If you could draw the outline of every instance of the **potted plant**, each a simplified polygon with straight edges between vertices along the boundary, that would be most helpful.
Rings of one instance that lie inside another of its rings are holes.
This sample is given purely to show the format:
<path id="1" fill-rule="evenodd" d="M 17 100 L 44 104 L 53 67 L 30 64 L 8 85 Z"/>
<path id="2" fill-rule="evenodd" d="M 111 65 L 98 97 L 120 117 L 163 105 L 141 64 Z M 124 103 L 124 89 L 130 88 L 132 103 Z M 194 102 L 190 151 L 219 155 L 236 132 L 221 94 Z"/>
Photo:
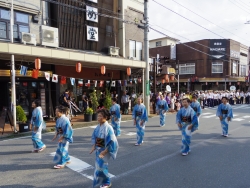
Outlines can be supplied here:
<path id="1" fill-rule="evenodd" d="M 87 122 L 91 122 L 92 121 L 93 109 L 88 107 L 85 112 L 84 117 L 84 121 Z"/>
<path id="2" fill-rule="evenodd" d="M 106 89 L 106 96 L 103 104 L 106 109 L 109 110 L 112 105 L 112 102 L 111 95 L 108 89 Z"/>
<path id="3" fill-rule="evenodd" d="M 96 121 L 97 119 L 97 109 L 99 105 L 97 95 L 97 93 L 95 89 L 91 94 L 90 92 L 90 101 L 91 99 L 92 107 L 93 111 L 92 120 Z"/>
<path id="4" fill-rule="evenodd" d="M 25 113 L 23 109 L 19 104 L 17 107 L 16 105 L 16 118 L 18 122 L 19 126 L 19 132 L 28 132 L 30 130 L 29 125 L 29 123 L 27 123 L 27 118 Z"/>

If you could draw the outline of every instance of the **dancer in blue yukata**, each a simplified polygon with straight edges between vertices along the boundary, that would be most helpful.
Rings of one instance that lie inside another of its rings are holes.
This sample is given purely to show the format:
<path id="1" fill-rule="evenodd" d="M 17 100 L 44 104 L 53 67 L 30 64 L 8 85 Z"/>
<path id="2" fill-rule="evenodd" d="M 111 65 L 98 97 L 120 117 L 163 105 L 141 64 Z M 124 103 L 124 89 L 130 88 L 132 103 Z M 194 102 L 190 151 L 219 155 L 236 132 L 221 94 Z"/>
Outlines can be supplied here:
<path id="1" fill-rule="evenodd" d="M 58 118 L 56 122 L 56 130 L 54 138 L 51 140 L 53 141 L 58 137 L 59 137 L 58 141 L 58 145 L 54 158 L 54 162 L 57 164 L 53 167 L 56 169 L 60 169 L 65 167 L 65 165 L 70 163 L 70 159 L 68 151 L 69 143 L 73 143 L 73 132 L 70 121 L 69 120 L 65 115 L 68 110 L 68 108 L 63 106 L 59 106 L 57 107 L 56 108 L 56 115 Z"/>
<path id="2" fill-rule="evenodd" d="M 143 142 L 144 135 L 145 131 L 145 125 L 148 120 L 148 117 L 146 108 L 144 104 L 142 104 L 142 98 L 138 98 L 137 101 L 137 103 L 133 109 L 132 116 L 132 117 L 134 121 L 134 125 L 136 126 L 137 132 L 137 144 L 136 142 L 135 146 L 140 146 Z"/>
<path id="3" fill-rule="evenodd" d="M 93 146 L 91 152 L 90 150 L 90 154 L 95 151 L 96 151 L 96 155 L 95 168 L 94 176 L 93 187 L 99 186 L 100 184 L 100 188 L 109 188 L 111 187 L 110 176 L 108 172 L 108 161 L 111 156 L 114 160 L 115 159 L 118 151 L 118 142 L 111 125 L 109 125 L 108 120 L 109 120 L 111 115 L 108 110 L 104 109 L 100 109 L 98 113 L 97 119 L 99 124 L 98 125 L 95 129 L 92 135 L 92 142 Z"/>
<path id="4" fill-rule="evenodd" d="M 228 104 L 228 98 L 226 97 L 222 97 L 222 103 L 218 106 L 216 116 L 218 116 L 220 119 L 222 130 L 222 136 L 227 137 L 228 137 L 228 129 L 229 121 L 231 121 L 233 117 L 233 113 L 232 108 L 230 104 Z"/>
<path id="5" fill-rule="evenodd" d="M 190 106 L 190 99 L 186 98 L 184 98 L 183 100 L 182 98 L 182 103 L 183 107 L 178 112 L 176 116 L 176 122 L 178 125 L 178 126 L 182 133 L 182 147 L 181 152 L 183 156 L 186 156 L 191 151 L 190 148 L 192 133 L 192 132 L 196 130 L 198 125 L 197 117 L 195 112 Z"/>
<path id="6" fill-rule="evenodd" d="M 32 131 L 32 140 L 34 148 L 35 149 L 31 151 L 34 153 L 37 153 L 43 151 L 46 147 L 46 145 L 42 142 L 41 137 L 42 139 L 42 130 L 43 118 L 43 114 L 40 101 L 38 100 L 34 100 L 36 101 L 32 102 L 32 106 L 34 109 L 32 113 L 31 123 Z"/>
<path id="7" fill-rule="evenodd" d="M 121 105 L 117 104 L 117 98 L 112 98 L 112 105 L 110 109 L 111 117 L 111 124 L 114 130 L 114 132 L 116 136 L 120 136 L 121 132 L 120 129 L 121 115 L 120 110 L 120 106 Z"/>
<path id="8" fill-rule="evenodd" d="M 197 100 L 198 96 L 195 94 L 193 95 L 192 96 L 192 103 L 189 105 L 192 107 L 196 114 L 197 118 L 198 124 L 196 128 L 197 131 L 199 127 L 199 118 L 202 112 L 201 106 L 199 102 Z"/>
<path id="9" fill-rule="evenodd" d="M 157 114 L 161 115 L 160 116 L 160 127 L 161 127 L 165 126 L 166 112 L 167 112 L 169 108 L 167 103 L 162 94 L 160 94 L 160 101 L 159 99 L 156 105 L 156 110 Z"/>

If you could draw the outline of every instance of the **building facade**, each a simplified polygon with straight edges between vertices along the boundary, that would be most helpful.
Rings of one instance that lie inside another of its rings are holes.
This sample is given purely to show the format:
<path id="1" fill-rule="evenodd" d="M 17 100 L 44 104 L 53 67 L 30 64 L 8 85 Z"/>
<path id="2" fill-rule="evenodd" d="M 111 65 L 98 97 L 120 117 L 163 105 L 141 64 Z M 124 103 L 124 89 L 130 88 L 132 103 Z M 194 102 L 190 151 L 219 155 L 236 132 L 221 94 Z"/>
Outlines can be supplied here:
<path id="1" fill-rule="evenodd" d="M 60 94 L 67 88 L 71 89 L 75 97 L 80 101 L 83 92 L 95 88 L 103 91 L 105 85 L 109 87 L 115 80 L 116 88 L 114 84 L 111 90 L 116 90 L 119 94 L 123 88 L 123 81 L 132 79 L 126 73 L 127 68 L 131 68 L 132 73 L 147 67 L 143 61 L 143 34 L 140 30 L 135 36 L 130 34 L 134 29 L 139 20 L 143 18 L 143 2 L 130 0 L 133 5 L 126 0 L 121 1 L 111 0 L 94 0 L 64 1 L 60 0 L 56 1 L 47 0 L 43 1 L 33 0 L 27 0 L 25 4 L 14 0 L 14 44 L 10 43 L 10 35 L 8 31 L 10 30 L 10 4 L 5 1 L 0 0 L 0 81 L 6 89 L 1 94 L 2 100 L 0 104 L 0 110 L 4 106 L 10 107 L 10 55 L 14 53 L 15 57 L 17 100 L 17 104 L 22 105 L 27 114 L 31 115 L 31 102 L 35 99 L 41 99 L 43 104 L 44 114 L 50 116 L 54 108 L 58 103 Z M 38 57 L 41 61 L 41 68 L 37 79 L 32 78 L 32 72 L 35 68 L 34 61 Z M 29 70 L 24 75 L 20 74 L 21 67 L 25 67 Z M 79 61 L 82 70 L 78 73 L 76 70 L 76 65 Z M 100 67 L 105 66 L 106 70 L 105 74 L 101 74 Z M 128 84 L 131 88 L 140 87 L 132 81 L 132 84 Z M 135 48 L 129 46 L 130 41 L 135 41 Z M 50 77 L 49 82 L 45 77 L 45 73 L 49 73 Z M 131 22 L 126 24 L 121 19 Z M 75 79 L 74 85 L 71 78 Z"/>

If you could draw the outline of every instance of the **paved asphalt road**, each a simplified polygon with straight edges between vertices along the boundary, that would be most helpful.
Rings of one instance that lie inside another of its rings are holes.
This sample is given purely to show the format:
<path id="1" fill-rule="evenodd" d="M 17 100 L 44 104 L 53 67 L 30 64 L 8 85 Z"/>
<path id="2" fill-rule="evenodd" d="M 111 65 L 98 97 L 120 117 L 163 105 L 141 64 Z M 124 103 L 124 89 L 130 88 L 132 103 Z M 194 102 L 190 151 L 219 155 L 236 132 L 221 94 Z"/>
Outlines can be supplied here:
<path id="1" fill-rule="evenodd" d="M 229 128 L 229 137 L 225 138 L 221 136 L 221 128 L 218 120 L 215 116 L 215 108 L 205 109 L 200 120 L 200 129 L 193 136 L 191 147 L 192 151 L 189 155 L 184 157 L 180 155 L 181 139 L 180 132 L 175 124 L 175 114 L 169 114 L 167 117 L 167 125 L 162 128 L 158 126 L 159 122 L 158 117 L 151 118 L 147 124 L 145 140 L 143 145 L 138 147 L 132 145 L 136 142 L 135 129 L 132 125 L 132 121 L 124 122 L 121 124 L 122 134 L 118 139 L 120 145 L 117 160 L 110 160 L 109 165 L 109 172 L 114 175 L 112 182 L 114 188 L 125 188 L 129 187 L 136 188 L 179 188 L 183 187 L 188 188 L 250 188 L 250 141 L 249 137 L 250 133 L 250 105 L 234 105 L 234 111 L 235 117 Z M 92 186 L 92 179 L 94 160 L 94 154 L 88 155 L 91 148 L 90 139 L 94 126 L 75 130 L 74 137 L 74 143 L 70 145 L 69 150 L 70 154 L 74 159 L 71 165 L 61 170 L 53 170 L 53 166 L 51 153 L 55 152 L 57 143 L 51 141 L 53 134 L 44 134 L 43 139 L 48 148 L 44 152 L 37 154 L 30 153 L 32 146 L 30 137 L 0 141 L 0 188 L 56 187 L 65 188 L 88 188 Z"/>

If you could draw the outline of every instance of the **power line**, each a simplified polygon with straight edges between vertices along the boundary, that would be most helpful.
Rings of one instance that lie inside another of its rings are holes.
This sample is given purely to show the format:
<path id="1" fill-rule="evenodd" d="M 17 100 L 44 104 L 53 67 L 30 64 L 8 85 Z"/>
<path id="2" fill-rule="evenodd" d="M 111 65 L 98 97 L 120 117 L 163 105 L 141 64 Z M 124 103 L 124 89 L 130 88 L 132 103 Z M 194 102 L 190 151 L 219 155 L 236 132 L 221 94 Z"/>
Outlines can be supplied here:
<path id="1" fill-rule="evenodd" d="M 250 14 L 250 12 L 247 11 L 241 7 L 237 4 L 230 0 L 229 1 L 238 7 L 242 10 L 249 14 Z"/>
<path id="2" fill-rule="evenodd" d="M 205 20 L 214 25 L 232 34 L 242 39 L 244 39 L 239 36 L 231 32 L 216 24 L 202 16 L 198 14 L 186 7 L 174 0 L 171 1 L 173 1 L 182 7 L 188 10 L 194 14 Z M 244 40 L 246 40 L 245 37 Z"/>
<path id="3" fill-rule="evenodd" d="M 244 7 L 245 5 L 250 7 L 250 5 L 247 4 L 241 0 L 238 1 L 241 2 L 243 5 L 244 3 Z"/>

